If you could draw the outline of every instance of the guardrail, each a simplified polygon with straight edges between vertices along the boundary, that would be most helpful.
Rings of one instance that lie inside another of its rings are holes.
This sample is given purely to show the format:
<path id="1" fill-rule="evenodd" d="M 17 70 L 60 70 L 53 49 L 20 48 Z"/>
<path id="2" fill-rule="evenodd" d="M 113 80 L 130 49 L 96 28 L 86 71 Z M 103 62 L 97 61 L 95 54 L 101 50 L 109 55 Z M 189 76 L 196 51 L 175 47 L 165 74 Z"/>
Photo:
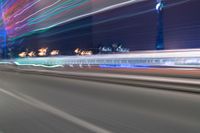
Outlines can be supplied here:
<path id="1" fill-rule="evenodd" d="M 68 56 L 52 57 L 30 58 L 20 58 L 8 61 L 8 60 L 4 62 L 11 62 L 17 65 L 42 66 L 40 67 L 55 67 L 70 66 L 68 67 L 81 66 L 79 67 L 85 66 L 92 67 L 90 66 L 109 67 L 127 68 L 144 67 L 192 67 L 199 68 L 200 66 L 200 49 L 192 49 L 188 50 L 180 50 L 154 51 L 136 52 L 132 53 L 120 54 L 107 54 L 103 55 L 81 56 Z"/>
<path id="2" fill-rule="evenodd" d="M 54 67 L 69 66 L 90 66 L 111 67 L 120 67 L 124 68 L 141 67 L 156 67 L 154 66 L 161 67 L 192 67 L 199 68 L 200 66 L 200 52 L 199 48 L 194 50 L 183 50 L 169 51 L 171 50 L 165 51 L 154 51 L 140 52 L 121 54 L 111 54 L 103 55 L 81 56 L 66 56 L 54 57 L 32 58 L 25 58 L 15 59 L 14 62 L 17 65 L 27 65 L 42 66 L 51 67 L 56 66 Z"/>

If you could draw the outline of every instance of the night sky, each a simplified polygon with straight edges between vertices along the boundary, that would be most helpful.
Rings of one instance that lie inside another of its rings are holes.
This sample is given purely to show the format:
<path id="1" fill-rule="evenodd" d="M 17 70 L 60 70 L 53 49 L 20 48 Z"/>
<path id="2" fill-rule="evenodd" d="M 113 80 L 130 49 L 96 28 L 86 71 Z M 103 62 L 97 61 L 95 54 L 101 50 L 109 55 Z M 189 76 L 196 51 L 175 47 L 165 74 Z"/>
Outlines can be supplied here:
<path id="1" fill-rule="evenodd" d="M 15 49 L 22 50 L 26 48 L 35 50 L 41 47 L 48 47 L 51 49 L 60 49 L 63 54 L 72 54 L 74 49 L 78 47 L 85 49 L 91 49 L 95 50 L 100 46 L 108 46 L 114 43 L 121 44 L 132 51 L 137 50 L 151 50 L 155 49 L 156 35 L 157 31 L 156 27 L 157 21 L 157 16 L 155 8 L 155 0 L 147 0 L 147 1 L 138 3 L 131 5 L 119 8 L 78 20 L 57 27 L 44 32 L 31 35 L 18 40 L 12 45 Z M 164 32 L 165 48 L 168 49 L 198 48 L 200 47 L 200 0 L 166 0 L 165 3 L 166 7 L 164 10 Z"/>

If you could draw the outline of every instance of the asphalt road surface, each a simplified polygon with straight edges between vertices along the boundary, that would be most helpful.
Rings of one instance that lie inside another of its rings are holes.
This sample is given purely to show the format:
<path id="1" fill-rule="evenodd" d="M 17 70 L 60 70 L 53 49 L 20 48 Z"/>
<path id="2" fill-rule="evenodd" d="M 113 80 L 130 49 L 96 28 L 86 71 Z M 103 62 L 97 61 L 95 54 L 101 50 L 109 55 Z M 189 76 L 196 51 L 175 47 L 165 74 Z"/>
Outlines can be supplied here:
<path id="1" fill-rule="evenodd" d="M 200 133 L 200 96 L 196 94 L 178 92 L 174 92 L 162 90 L 132 86 L 119 85 L 100 82 L 87 81 L 74 79 L 36 75 L 8 72 L 0 72 L 0 133 Z"/>

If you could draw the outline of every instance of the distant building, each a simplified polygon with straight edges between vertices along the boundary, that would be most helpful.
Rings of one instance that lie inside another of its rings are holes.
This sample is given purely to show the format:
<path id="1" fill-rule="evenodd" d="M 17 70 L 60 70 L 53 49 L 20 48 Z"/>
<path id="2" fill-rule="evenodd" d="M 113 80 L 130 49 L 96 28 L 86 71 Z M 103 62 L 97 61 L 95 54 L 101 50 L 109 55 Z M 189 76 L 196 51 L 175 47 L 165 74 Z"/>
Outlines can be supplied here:
<path id="1" fill-rule="evenodd" d="M 99 54 L 103 54 L 118 53 L 126 53 L 130 51 L 128 48 L 123 47 L 123 46 L 124 45 L 115 43 L 109 46 L 101 46 L 97 49 L 99 49 Z"/>

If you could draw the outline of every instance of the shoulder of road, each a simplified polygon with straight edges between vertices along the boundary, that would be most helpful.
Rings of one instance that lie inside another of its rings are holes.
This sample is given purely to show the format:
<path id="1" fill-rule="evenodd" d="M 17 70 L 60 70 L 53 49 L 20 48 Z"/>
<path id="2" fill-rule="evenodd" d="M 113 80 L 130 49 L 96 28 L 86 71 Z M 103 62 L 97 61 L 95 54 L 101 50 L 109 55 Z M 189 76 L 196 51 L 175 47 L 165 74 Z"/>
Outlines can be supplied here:
<path id="1" fill-rule="evenodd" d="M 18 72 L 26 74 L 37 74 L 45 76 L 54 76 L 64 78 L 71 78 L 84 80 L 88 80 L 98 82 L 103 82 L 110 83 L 127 85 L 131 86 L 135 86 L 146 87 L 154 89 L 163 89 L 171 91 L 177 91 L 191 93 L 200 93 L 200 81 L 199 83 L 200 72 L 196 69 L 188 69 L 178 68 L 180 69 L 174 68 L 162 68 L 140 69 L 111 69 L 89 68 L 62 68 L 48 69 L 40 67 L 27 67 L 29 66 L 22 67 L 18 67 L 10 65 L 1 65 L 0 68 L 1 71 Z"/>

